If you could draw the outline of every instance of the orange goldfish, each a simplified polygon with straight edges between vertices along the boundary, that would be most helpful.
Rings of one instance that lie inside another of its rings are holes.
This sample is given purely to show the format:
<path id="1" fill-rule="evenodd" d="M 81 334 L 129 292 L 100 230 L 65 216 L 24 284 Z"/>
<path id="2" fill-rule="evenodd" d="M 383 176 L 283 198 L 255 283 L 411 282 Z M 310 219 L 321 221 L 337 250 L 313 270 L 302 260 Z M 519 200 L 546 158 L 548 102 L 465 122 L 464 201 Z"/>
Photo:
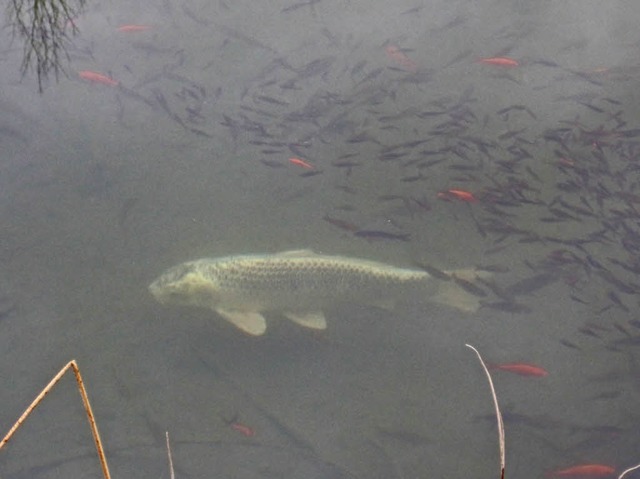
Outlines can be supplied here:
<path id="1" fill-rule="evenodd" d="M 522 376 L 537 377 L 543 377 L 548 375 L 547 371 L 541 367 L 532 364 L 522 363 L 506 363 L 502 364 L 491 365 L 491 369 L 496 369 L 511 372 Z"/>
<path id="2" fill-rule="evenodd" d="M 299 158 L 295 157 L 291 157 L 288 161 L 293 164 L 307 169 L 314 169 L 313 165 Z"/>
<path id="3" fill-rule="evenodd" d="M 471 203 L 475 203 L 479 201 L 472 193 L 464 190 L 452 189 L 451 189 L 437 193 L 437 198 L 445 200 L 450 201 L 455 199 Z"/>

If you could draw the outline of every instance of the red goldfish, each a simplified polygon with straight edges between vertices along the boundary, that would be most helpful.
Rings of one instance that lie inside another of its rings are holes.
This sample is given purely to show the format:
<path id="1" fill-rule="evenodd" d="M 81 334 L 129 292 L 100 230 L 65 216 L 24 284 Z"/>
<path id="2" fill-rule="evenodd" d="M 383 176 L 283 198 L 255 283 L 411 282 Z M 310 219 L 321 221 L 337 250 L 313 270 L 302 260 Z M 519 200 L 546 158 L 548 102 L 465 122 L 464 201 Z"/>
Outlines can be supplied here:
<path id="1" fill-rule="evenodd" d="M 247 437 L 252 437 L 256 434 L 254 429 L 246 425 L 240 423 L 234 422 L 230 424 L 231 428 L 236 431 Z"/>
<path id="2" fill-rule="evenodd" d="M 546 475 L 550 477 L 568 477 L 572 476 L 595 477 L 604 477 L 613 475 L 615 472 L 615 468 L 609 465 L 597 464 L 583 464 L 581 465 L 577 465 L 562 469 L 551 471 Z"/>
<path id="3" fill-rule="evenodd" d="M 152 28 L 152 27 L 148 25 L 128 24 L 127 25 L 123 25 L 117 28 L 118 31 L 121 32 L 129 33 L 134 32 L 139 32 L 146 31 Z"/>
<path id="4" fill-rule="evenodd" d="M 238 419 L 237 413 L 232 419 L 226 419 L 223 417 L 224 422 L 232 429 L 247 437 L 253 437 L 256 433 L 254 429 L 249 426 L 239 422 Z"/>
<path id="5" fill-rule="evenodd" d="M 417 71 L 417 64 L 412 60 L 398 47 L 394 45 L 388 45 L 385 49 L 387 56 L 405 70 L 414 73 Z"/>
<path id="6" fill-rule="evenodd" d="M 522 363 L 506 363 L 502 364 L 491 365 L 491 369 L 496 369 L 511 372 L 522 376 L 537 377 L 543 377 L 548 375 L 547 371 L 541 367 L 532 364 Z"/>
<path id="7" fill-rule="evenodd" d="M 104 84 L 110 86 L 116 86 L 120 83 L 118 81 L 110 77 L 94 71 L 83 70 L 78 72 L 79 76 L 83 79 L 96 83 Z"/>
<path id="8" fill-rule="evenodd" d="M 486 64 L 504 67 L 510 68 L 514 67 L 519 66 L 519 62 L 517 60 L 507 57 L 490 57 L 488 58 L 483 58 L 477 61 Z"/>

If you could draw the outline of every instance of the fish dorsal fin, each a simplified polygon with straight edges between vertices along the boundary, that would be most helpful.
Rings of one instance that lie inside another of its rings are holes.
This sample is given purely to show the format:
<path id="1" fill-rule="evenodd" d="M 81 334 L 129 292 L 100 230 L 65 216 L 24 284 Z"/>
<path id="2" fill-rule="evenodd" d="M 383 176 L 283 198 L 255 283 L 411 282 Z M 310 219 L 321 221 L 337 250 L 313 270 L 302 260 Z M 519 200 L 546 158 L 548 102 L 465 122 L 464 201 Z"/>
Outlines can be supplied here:
<path id="1" fill-rule="evenodd" d="M 233 310 L 227 310 L 218 308 L 214 310 L 227 321 L 228 321 L 241 330 L 251 335 L 257 336 L 263 334 L 266 330 L 266 321 L 263 315 L 257 312 L 252 312 Z"/>
<path id="2" fill-rule="evenodd" d="M 317 253 L 310 249 L 300 249 L 296 250 L 292 250 L 280 252 L 275 254 L 276 256 L 293 257 L 300 257 L 317 256 Z"/>
<path id="3" fill-rule="evenodd" d="M 283 312 L 284 316 L 297 324 L 311 329 L 322 330 L 327 329 L 326 320 L 324 315 L 320 310 L 315 312 Z"/>

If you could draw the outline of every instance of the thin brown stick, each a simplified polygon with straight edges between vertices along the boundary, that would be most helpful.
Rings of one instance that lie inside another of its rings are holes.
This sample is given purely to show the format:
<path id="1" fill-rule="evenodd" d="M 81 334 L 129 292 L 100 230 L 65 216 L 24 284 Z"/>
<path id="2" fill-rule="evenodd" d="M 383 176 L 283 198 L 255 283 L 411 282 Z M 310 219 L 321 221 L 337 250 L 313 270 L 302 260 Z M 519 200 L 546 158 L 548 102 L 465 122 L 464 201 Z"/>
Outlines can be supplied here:
<path id="1" fill-rule="evenodd" d="M 86 392 L 79 368 L 75 360 L 71 360 L 57 373 L 27 408 L 5 436 L 0 443 L 0 450 L 8 442 L 16 431 L 50 391 L 70 368 L 73 370 L 90 426 L 105 479 L 111 478 L 106 458 L 91 406 Z"/>
<path id="2" fill-rule="evenodd" d="M 175 479 L 175 476 L 173 464 L 171 451 L 168 431 L 166 431 L 166 438 L 167 452 L 169 465 L 170 473 L 170 479 Z"/>
<path id="3" fill-rule="evenodd" d="M 499 407 L 497 397 L 493 383 L 492 378 L 486 365 L 477 349 L 469 344 L 464 344 L 475 352 L 483 368 L 488 379 L 494 403 L 497 421 L 499 436 L 500 460 L 501 471 L 500 478 L 504 479 L 506 462 L 505 457 L 505 436 L 503 419 Z"/>

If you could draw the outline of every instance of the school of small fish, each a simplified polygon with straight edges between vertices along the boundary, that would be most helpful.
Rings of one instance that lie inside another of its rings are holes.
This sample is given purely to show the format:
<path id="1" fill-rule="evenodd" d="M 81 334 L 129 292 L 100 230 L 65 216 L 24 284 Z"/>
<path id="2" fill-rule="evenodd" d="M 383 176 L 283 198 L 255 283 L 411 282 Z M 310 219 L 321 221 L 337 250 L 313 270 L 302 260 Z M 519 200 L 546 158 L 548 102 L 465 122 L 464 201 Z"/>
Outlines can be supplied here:
<path id="1" fill-rule="evenodd" d="M 490 261 L 476 265 L 476 270 L 493 273 L 474 282 L 432 266 L 416 264 L 422 272 L 471 295 L 481 307 L 506 316 L 530 313 L 542 291 L 553 285 L 577 308 L 589 308 L 594 317 L 611 317 L 609 321 L 586 321 L 577 327 L 580 336 L 617 352 L 640 345 L 640 322 L 634 317 L 640 293 L 640 180 L 640 121 L 625 109 L 625 100 L 605 93 L 611 84 L 636 78 L 636 69 L 622 65 L 582 68 L 524 54 L 521 44 L 498 52 L 465 50 L 447 60 L 426 57 L 418 45 L 390 39 L 378 43 L 376 57 L 353 54 L 346 58 L 330 48 L 319 58 L 304 60 L 289 58 L 249 33 L 219 25 L 221 52 L 231 43 L 241 44 L 272 59 L 255 77 L 245 82 L 242 94 L 233 100 L 234 108 L 206 109 L 206 102 L 216 102 L 225 95 L 225 86 L 198 82 L 182 71 L 189 57 L 179 47 L 164 51 L 151 42 L 134 42 L 131 47 L 149 55 L 165 55 L 169 64 L 134 85 L 125 85 L 107 69 L 81 70 L 77 75 L 86 82 L 111 87 L 117 95 L 160 114 L 193 135 L 212 139 L 222 131 L 237 145 L 250 146 L 255 154 L 249 165 L 261 175 L 280 175 L 303 184 L 307 193 L 316 188 L 335 188 L 337 201 L 309 218 L 350 241 L 373 241 L 402 244 L 417 242 L 412 223 L 448 213 L 471 226 Z M 483 92 L 471 76 L 465 88 L 443 97 L 430 97 L 428 85 L 449 69 L 463 67 L 482 78 L 490 78 L 521 94 L 521 100 L 500 102 L 488 113 L 476 107 Z M 528 95 L 554 82 L 575 86 L 569 94 L 554 93 L 553 102 L 572 106 L 577 113 L 538 129 L 544 111 Z M 261 312 L 272 307 L 264 297 L 263 303 L 250 309 L 206 304 L 239 328 L 256 336 L 267 328 Z M 388 189 L 367 193 L 367 202 L 394 213 L 387 223 L 372 225 L 359 199 L 364 194 L 359 182 L 373 165 L 387 176 Z M 491 366 L 499 375 L 547 381 L 554 369 L 514 358 Z M 549 471 L 549 477 L 610 477 L 617 469 L 606 463 L 586 462 Z M 291 311 L 296 296 L 292 292 L 286 303 L 274 305 L 299 324 L 321 330 L 326 326 L 320 310 Z M 113 32 L 141 38 L 162 26 L 132 23 L 115 28 Z M 293 4 L 282 9 L 283 16 L 315 7 L 321 0 Z M 439 34 L 461 31 L 468 19 L 462 16 L 441 27 Z M 558 337 L 558 346 L 577 353 L 584 349 L 581 341 Z M 150 289 L 157 298 L 172 302 L 164 289 L 170 282 L 159 279 Z M 499 260 L 506 251 L 522 253 L 518 269 Z M 213 25 L 185 6 L 183 14 L 204 29 Z M 347 43 L 346 36 L 326 30 L 327 45 Z M 255 433 L 249 427 L 233 421 L 228 426 L 249 438 Z M 403 94 L 413 94 L 419 101 L 400 102 Z M 531 84 L 522 80 L 523 73 L 537 74 Z M 332 157 L 324 155 L 324 146 L 332 145 Z M 350 88 L 331 88 L 344 81 Z M 201 286 L 211 278 L 196 277 Z M 200 66 L 206 73 L 213 63 Z M 587 435 L 591 431 L 571 426 Z M 530 421 L 513 415 L 513 420 Z M 516 269 L 517 278 L 508 277 Z"/>

